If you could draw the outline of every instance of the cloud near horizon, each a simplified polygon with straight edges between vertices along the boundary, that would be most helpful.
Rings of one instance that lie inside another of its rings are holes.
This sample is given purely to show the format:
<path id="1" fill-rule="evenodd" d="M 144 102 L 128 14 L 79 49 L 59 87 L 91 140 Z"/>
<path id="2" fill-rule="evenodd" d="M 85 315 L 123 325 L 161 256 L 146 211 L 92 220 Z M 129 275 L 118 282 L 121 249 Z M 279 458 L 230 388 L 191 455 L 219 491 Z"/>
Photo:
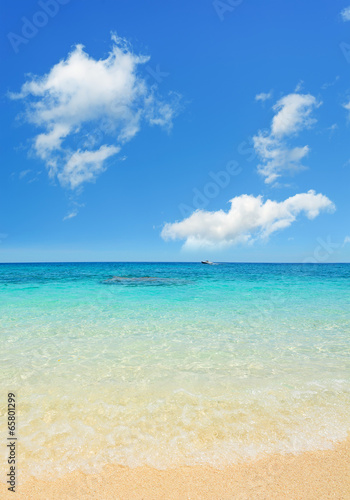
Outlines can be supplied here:
<path id="1" fill-rule="evenodd" d="M 26 108 L 24 119 L 43 131 L 34 138 L 33 148 L 36 155 L 44 161 L 51 178 L 57 178 L 62 186 L 74 190 L 88 182 L 94 182 L 98 175 L 106 169 L 106 161 L 120 151 L 122 145 L 133 138 L 140 129 L 143 122 L 170 129 L 177 111 L 179 95 L 173 94 L 166 101 L 156 96 L 155 85 L 149 85 L 137 70 L 151 58 L 147 56 L 134 54 L 126 41 L 113 35 L 111 51 L 105 59 L 95 59 L 87 54 L 81 44 L 76 45 L 67 57 L 56 64 L 43 76 L 29 76 L 19 93 L 10 93 L 10 98 L 24 101 Z"/>
<path id="2" fill-rule="evenodd" d="M 323 211 L 333 212 L 336 206 L 324 194 L 316 194 L 313 189 L 305 193 L 297 194 L 281 202 L 273 201 L 269 199 L 264 202 L 262 197 L 244 194 L 230 200 L 231 206 L 227 212 L 220 210 L 212 212 L 201 210 L 197 210 L 187 218 L 179 222 L 171 223 L 166 223 L 162 230 L 161 235 L 164 240 L 174 240 L 181 239 L 186 240 L 183 248 L 192 249 L 203 247 L 226 247 L 240 243 L 247 244 L 260 239 L 268 239 L 271 234 L 279 230 L 287 228 L 296 220 L 297 216 L 303 213 L 308 219 L 314 219 Z"/>
<path id="3" fill-rule="evenodd" d="M 262 162 L 258 167 L 258 172 L 265 177 L 265 183 L 269 184 L 275 181 L 285 172 L 294 172 L 303 168 L 301 161 L 309 153 L 309 146 L 295 147 L 290 147 L 287 143 L 287 138 L 295 136 L 302 130 L 311 126 L 316 120 L 311 117 L 312 110 L 321 105 L 312 94 L 304 94 L 292 93 L 281 98 L 273 107 L 275 114 L 272 120 L 269 132 L 259 130 L 257 135 L 253 137 L 253 142 L 255 150 Z"/>

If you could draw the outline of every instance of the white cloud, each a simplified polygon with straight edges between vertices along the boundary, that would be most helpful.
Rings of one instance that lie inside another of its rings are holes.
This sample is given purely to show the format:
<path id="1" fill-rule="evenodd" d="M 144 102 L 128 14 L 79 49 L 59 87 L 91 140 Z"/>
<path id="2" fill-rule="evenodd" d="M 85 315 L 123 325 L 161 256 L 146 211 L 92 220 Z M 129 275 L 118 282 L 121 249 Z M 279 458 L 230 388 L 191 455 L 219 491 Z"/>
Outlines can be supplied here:
<path id="1" fill-rule="evenodd" d="M 272 97 L 272 91 L 268 92 L 270 93 L 262 93 L 258 94 L 255 96 L 255 100 L 264 102 Z"/>
<path id="2" fill-rule="evenodd" d="M 280 137 L 296 133 L 302 129 L 312 125 L 316 120 L 311 118 L 310 115 L 314 107 L 318 104 L 314 96 L 307 94 L 297 94 L 290 94 L 282 98 L 274 105 L 273 109 L 277 112 L 273 118 L 271 127 L 271 131 L 273 135 Z"/>
<path id="3" fill-rule="evenodd" d="M 344 109 L 347 109 L 345 110 L 350 111 L 350 101 L 347 103 L 343 104 Z"/>
<path id="4" fill-rule="evenodd" d="M 259 173 L 265 177 L 265 182 L 270 183 L 276 181 L 279 176 L 284 172 L 300 170 L 304 168 L 301 163 L 301 160 L 309 153 L 309 146 L 289 148 L 280 141 L 271 135 L 265 136 L 259 131 L 259 135 L 253 137 L 255 152 L 263 159 L 263 163 L 258 166 Z"/>
<path id="5" fill-rule="evenodd" d="M 344 247 L 346 245 L 350 243 L 350 236 L 346 236 L 345 238 L 342 246 Z"/>
<path id="6" fill-rule="evenodd" d="M 68 220 L 77 216 L 78 214 L 78 210 L 76 209 L 72 211 L 67 214 L 63 219 L 63 221 Z"/>
<path id="7" fill-rule="evenodd" d="M 350 21 L 350 6 L 345 8 L 341 11 L 342 20 L 345 21 L 343 22 Z"/>
<path id="8" fill-rule="evenodd" d="M 304 85 L 304 81 L 302 80 L 300 80 L 297 84 L 294 91 L 296 93 L 298 93 L 302 91 Z"/>
<path id="9" fill-rule="evenodd" d="M 228 212 L 221 210 L 213 212 L 202 210 L 197 210 L 189 217 L 179 222 L 165 224 L 161 234 L 162 238 L 166 240 L 185 239 L 186 241 L 184 246 L 188 248 L 228 246 L 240 243 L 249 243 L 259 239 L 268 238 L 273 232 L 290 226 L 296 219 L 299 214 L 304 213 L 308 219 L 313 219 L 322 211 L 335 211 L 335 205 L 323 194 L 317 194 L 312 189 L 306 193 L 297 194 L 281 202 L 269 200 L 263 201 L 262 196 L 242 195 L 230 200 L 231 206 Z"/>
<path id="10" fill-rule="evenodd" d="M 297 134 L 302 130 L 311 126 L 316 120 L 311 117 L 312 110 L 321 104 L 311 94 L 300 94 L 292 93 L 280 99 L 273 107 L 275 114 L 272 120 L 270 131 L 259 131 L 257 135 L 253 137 L 254 147 L 262 162 L 258 167 L 258 172 L 265 177 L 265 182 L 268 183 L 274 182 L 283 172 L 299 170 L 303 168 L 301 161 L 309 152 L 309 146 L 296 147 L 292 148 L 286 143 L 286 139 Z"/>
<path id="11" fill-rule="evenodd" d="M 73 189 L 86 182 L 93 182 L 99 174 L 105 170 L 106 168 L 104 163 L 106 159 L 114 155 L 120 151 L 119 147 L 103 145 L 98 150 L 92 151 L 81 151 L 79 150 L 72 154 L 62 170 L 57 176 L 61 184 L 70 188 Z"/>
<path id="12" fill-rule="evenodd" d="M 67 214 L 63 219 L 63 221 L 69 220 L 77 216 L 80 208 L 86 206 L 83 204 L 79 203 L 76 201 L 71 197 L 70 201 L 71 207 Z"/>
<path id="13" fill-rule="evenodd" d="M 26 104 L 25 119 L 43 130 L 35 137 L 33 146 L 36 153 L 45 163 L 51 177 L 57 177 L 62 185 L 74 189 L 86 182 L 94 181 L 97 175 L 105 169 L 103 165 L 105 160 L 119 151 L 122 144 L 132 139 L 140 129 L 143 121 L 151 125 L 158 125 L 169 129 L 177 110 L 179 96 L 172 93 L 167 102 L 157 97 L 155 87 L 148 84 L 139 73 L 139 68 L 148 61 L 149 57 L 133 53 L 131 47 L 123 40 L 113 35 L 111 51 L 105 59 L 95 59 L 86 53 L 82 45 L 75 46 L 67 58 L 54 65 L 47 74 L 40 76 L 29 76 L 18 94 L 10 94 L 10 98 L 24 100 Z M 89 127 L 98 127 L 99 134 L 89 136 Z M 96 145 L 96 135 L 101 146 Z M 111 144 L 102 144 L 108 140 Z"/>
<path id="14" fill-rule="evenodd" d="M 338 124 L 335 123 L 333 124 L 329 127 L 327 129 L 331 131 L 333 131 L 337 129 L 338 129 Z"/>

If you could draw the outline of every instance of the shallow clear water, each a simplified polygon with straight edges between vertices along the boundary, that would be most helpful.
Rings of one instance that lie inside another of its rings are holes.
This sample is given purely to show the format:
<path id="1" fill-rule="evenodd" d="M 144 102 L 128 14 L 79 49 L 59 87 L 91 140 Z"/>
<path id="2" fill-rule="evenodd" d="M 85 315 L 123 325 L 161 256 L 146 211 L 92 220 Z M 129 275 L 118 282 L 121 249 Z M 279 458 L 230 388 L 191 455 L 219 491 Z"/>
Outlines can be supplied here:
<path id="1" fill-rule="evenodd" d="M 4 413 L 7 391 L 16 392 L 18 405 L 19 466 L 22 479 L 27 473 L 45 478 L 72 470 L 95 471 L 107 463 L 135 466 L 147 464 L 158 468 L 207 463 L 220 467 L 263 452 L 297 451 L 330 447 L 334 441 L 344 439 L 350 427 L 350 265 L 222 264 L 215 266 L 196 264 L 104 264 L 34 264 L 0 265 L 0 339 L 1 435 L 6 436 Z M 114 276 L 129 278 L 109 281 Z M 153 280 L 137 279 L 147 276 Z"/>

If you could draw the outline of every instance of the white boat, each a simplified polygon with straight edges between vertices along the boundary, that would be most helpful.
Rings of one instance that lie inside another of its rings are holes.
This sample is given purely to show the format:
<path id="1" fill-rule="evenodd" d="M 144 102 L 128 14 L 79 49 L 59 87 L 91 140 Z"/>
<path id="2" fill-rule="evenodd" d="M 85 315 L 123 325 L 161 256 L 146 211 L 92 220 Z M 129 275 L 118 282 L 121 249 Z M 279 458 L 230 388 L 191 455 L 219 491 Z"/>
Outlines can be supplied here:
<path id="1" fill-rule="evenodd" d="M 205 261 L 201 261 L 202 264 L 213 265 L 214 263 L 207 260 Z"/>

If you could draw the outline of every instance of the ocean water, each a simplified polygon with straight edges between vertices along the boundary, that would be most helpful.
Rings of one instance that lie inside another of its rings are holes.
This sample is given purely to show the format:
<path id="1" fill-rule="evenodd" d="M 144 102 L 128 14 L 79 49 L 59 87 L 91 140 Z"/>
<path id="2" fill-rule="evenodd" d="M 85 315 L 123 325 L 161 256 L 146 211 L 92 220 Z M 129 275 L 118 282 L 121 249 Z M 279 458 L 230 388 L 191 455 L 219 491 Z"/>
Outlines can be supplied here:
<path id="1" fill-rule="evenodd" d="M 16 392 L 20 480 L 29 475 L 47 479 L 77 469 L 94 473 L 107 463 L 131 466 L 147 465 L 161 469 L 181 465 L 208 464 L 220 467 L 265 453 L 288 452 L 328 448 L 346 438 L 350 425 L 350 265 L 224 264 L 209 266 L 198 264 L 171 264 L 99 263 L 93 264 L 34 264 L 0 265 L 0 341 L 1 435 L 5 436 L 6 392 Z M 2 455 L 6 457 L 5 438 L 1 442 Z M 114 276 L 125 278 L 109 281 Z"/>

